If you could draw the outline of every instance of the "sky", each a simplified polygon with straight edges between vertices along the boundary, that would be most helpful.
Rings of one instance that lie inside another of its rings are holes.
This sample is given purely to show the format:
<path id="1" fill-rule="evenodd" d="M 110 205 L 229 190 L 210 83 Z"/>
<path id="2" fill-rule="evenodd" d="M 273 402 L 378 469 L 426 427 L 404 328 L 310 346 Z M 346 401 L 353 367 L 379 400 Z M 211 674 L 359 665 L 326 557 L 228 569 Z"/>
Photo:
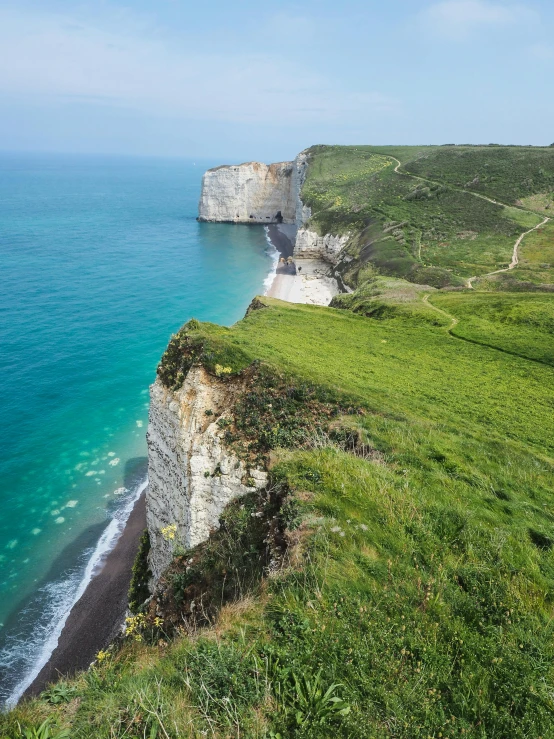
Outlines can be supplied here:
<path id="1" fill-rule="evenodd" d="M 311 144 L 380 144 L 489 143 L 548 145 L 554 141 L 554 3 L 550 0 L 525 0 L 525 4 L 490 0 L 332 0 L 304 0 L 300 3 L 241 0 L 134 0 L 126 3 L 121 0 L 0 0 L 0 151 L 36 151 L 175 156 L 233 161 L 289 159 Z"/>

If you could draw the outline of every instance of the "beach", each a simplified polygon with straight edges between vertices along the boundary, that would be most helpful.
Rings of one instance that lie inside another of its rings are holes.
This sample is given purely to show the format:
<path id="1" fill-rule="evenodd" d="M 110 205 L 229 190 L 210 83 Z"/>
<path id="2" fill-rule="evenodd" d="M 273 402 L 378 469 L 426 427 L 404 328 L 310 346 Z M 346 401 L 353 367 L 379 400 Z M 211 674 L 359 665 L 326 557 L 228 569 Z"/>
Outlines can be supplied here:
<path id="1" fill-rule="evenodd" d="M 340 292 L 337 282 L 333 276 L 331 265 L 323 260 L 294 258 L 294 266 L 278 263 L 275 276 L 266 293 L 267 296 L 290 302 L 328 306 L 332 298 Z M 280 224 L 268 227 L 268 237 L 281 256 L 287 258 L 293 255 L 293 244 L 296 227 L 288 225 Z"/>
<path id="2" fill-rule="evenodd" d="M 24 693 L 24 697 L 40 694 L 47 684 L 56 680 L 61 676 L 69 675 L 87 669 L 99 651 L 106 648 L 109 644 L 121 631 L 127 609 L 127 595 L 130 583 L 133 565 L 141 536 L 146 527 L 145 491 L 137 501 L 117 542 L 104 561 L 101 568 L 91 581 L 82 596 L 71 610 L 56 647 L 47 663 Z"/>

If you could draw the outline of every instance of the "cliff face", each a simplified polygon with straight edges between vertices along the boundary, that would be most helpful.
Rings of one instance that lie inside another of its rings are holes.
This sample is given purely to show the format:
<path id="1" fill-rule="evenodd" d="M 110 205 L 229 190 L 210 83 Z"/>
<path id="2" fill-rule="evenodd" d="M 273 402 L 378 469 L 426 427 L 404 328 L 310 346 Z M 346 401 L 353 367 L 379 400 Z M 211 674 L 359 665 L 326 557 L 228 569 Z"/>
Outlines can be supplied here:
<path id="1" fill-rule="evenodd" d="M 149 564 L 155 582 L 171 561 L 176 548 L 190 548 L 206 540 L 212 530 L 217 528 L 220 515 L 227 504 L 235 498 L 264 487 L 267 482 L 267 472 L 250 468 L 226 447 L 223 440 L 224 431 L 217 423 L 231 406 L 238 388 L 211 376 L 201 367 L 194 366 L 189 372 L 182 387 L 177 391 L 168 390 L 158 379 L 151 387 L 151 399 L 147 439 L 148 443 L 149 483 L 147 494 L 147 522 L 151 543 Z"/>
<path id="2" fill-rule="evenodd" d="M 340 261 L 340 254 L 350 238 L 350 234 L 339 236 L 328 234 L 321 236 L 314 231 L 304 228 L 300 228 L 297 233 L 294 251 L 294 256 L 302 258 L 317 258 L 322 259 L 335 265 Z"/>
<path id="3" fill-rule="evenodd" d="M 284 162 L 267 165 L 255 161 L 239 165 L 218 167 L 207 171 L 203 176 L 201 195 L 199 206 L 199 221 L 207 221 L 245 223 L 294 223 L 296 216 L 296 202 L 294 188 L 294 162 Z"/>
<path id="4" fill-rule="evenodd" d="M 214 168 L 204 173 L 199 207 L 199 221 L 245 223 L 282 223 L 295 224 L 298 229 L 294 252 L 295 256 L 301 258 L 318 258 L 336 264 L 339 260 L 339 255 L 351 235 L 339 236 L 328 234 L 321 236 L 305 227 L 311 215 L 311 209 L 302 202 L 301 193 L 309 164 L 309 154 L 304 150 L 293 161 L 267 165 L 256 162 Z"/>

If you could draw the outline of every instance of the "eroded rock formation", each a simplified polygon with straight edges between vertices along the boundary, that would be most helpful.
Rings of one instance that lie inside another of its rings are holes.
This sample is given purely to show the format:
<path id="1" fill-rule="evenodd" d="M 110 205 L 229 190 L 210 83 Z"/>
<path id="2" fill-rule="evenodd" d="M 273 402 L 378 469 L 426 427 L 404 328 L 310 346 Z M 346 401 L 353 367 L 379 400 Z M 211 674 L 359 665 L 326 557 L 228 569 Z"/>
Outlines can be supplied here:
<path id="1" fill-rule="evenodd" d="M 339 260 L 339 254 L 348 241 L 350 234 L 339 236 L 331 234 L 320 235 L 308 227 L 312 210 L 302 202 L 301 193 L 309 165 L 309 153 L 303 150 L 293 161 L 267 165 L 256 162 L 218 167 L 207 171 L 203 176 L 201 196 L 199 206 L 199 221 L 208 221 L 258 224 L 283 223 L 296 225 L 297 231 L 294 254 L 298 258 L 320 258 L 335 265 Z"/>
<path id="2" fill-rule="evenodd" d="M 350 233 L 340 236 L 329 234 L 321 236 L 314 231 L 304 228 L 299 228 L 296 237 L 294 252 L 294 256 L 298 258 L 317 258 L 322 259 L 335 265 L 340 261 L 340 253 L 346 245 L 350 237 Z"/>
<path id="3" fill-rule="evenodd" d="M 206 221 L 244 223 L 294 223 L 296 218 L 296 202 L 293 181 L 294 162 L 284 162 L 267 165 L 259 162 L 250 162 L 238 165 L 223 166 L 208 170 L 203 176 L 201 195 L 199 206 L 199 221 Z"/>
<path id="4" fill-rule="evenodd" d="M 182 387 L 176 391 L 168 390 L 158 378 L 151 388 L 148 434 L 149 485 L 147 495 L 147 522 L 151 544 L 149 564 L 155 582 L 171 561 L 176 550 L 190 548 L 206 540 L 212 530 L 217 528 L 220 515 L 230 501 L 247 493 L 265 487 L 268 474 L 263 470 L 248 468 L 224 443 L 224 429 L 218 423 L 232 406 L 234 396 L 239 388 L 210 375 L 200 366 L 193 366 L 189 371 Z"/>

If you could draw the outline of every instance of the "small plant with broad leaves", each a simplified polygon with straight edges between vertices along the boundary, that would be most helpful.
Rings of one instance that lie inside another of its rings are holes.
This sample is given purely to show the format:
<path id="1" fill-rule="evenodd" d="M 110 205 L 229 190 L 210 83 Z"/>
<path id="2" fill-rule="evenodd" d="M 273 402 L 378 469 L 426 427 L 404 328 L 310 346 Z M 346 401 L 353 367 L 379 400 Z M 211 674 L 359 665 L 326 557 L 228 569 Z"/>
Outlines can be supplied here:
<path id="1" fill-rule="evenodd" d="M 12 737 L 3 737 L 0 739 L 70 739 L 70 732 L 68 728 L 60 730 L 52 726 L 51 719 L 46 719 L 43 723 L 37 726 L 23 727 L 18 724 L 18 733 L 13 735 Z"/>
<path id="2" fill-rule="evenodd" d="M 72 687 L 62 680 L 41 693 L 41 699 L 53 705 L 56 705 L 70 702 L 75 695 L 76 691 L 74 687 Z"/>
<path id="3" fill-rule="evenodd" d="M 329 720 L 335 719 L 347 715 L 350 711 L 350 706 L 336 694 L 342 684 L 332 684 L 326 690 L 322 684 L 320 670 L 311 681 L 304 675 L 292 673 L 293 689 L 289 695 L 292 699 L 292 708 L 295 721 L 298 727 L 305 727 L 325 724 Z"/>

